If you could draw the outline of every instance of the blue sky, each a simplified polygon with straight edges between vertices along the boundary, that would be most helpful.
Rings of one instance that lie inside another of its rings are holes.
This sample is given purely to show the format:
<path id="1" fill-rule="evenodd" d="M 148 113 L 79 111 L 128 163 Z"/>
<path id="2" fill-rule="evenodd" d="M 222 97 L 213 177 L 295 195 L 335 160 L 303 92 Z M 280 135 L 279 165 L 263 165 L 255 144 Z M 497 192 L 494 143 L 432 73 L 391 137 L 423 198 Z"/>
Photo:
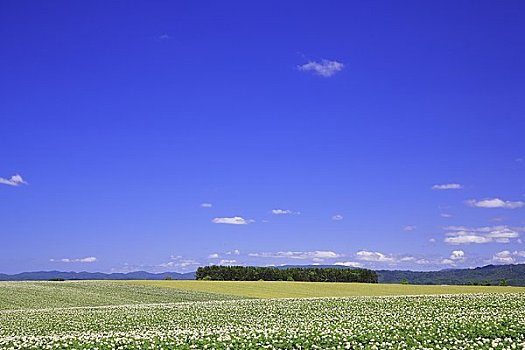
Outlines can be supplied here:
<path id="1" fill-rule="evenodd" d="M 319 6 L 319 2 L 108 1 L 21 1 L 0 3 L 0 141 L 0 272 L 11 273 L 30 270 L 147 271 L 191 271 L 203 264 L 279 265 L 284 264 L 341 264 L 376 268 L 425 270 L 525 262 L 525 80 L 525 4 L 521 1 L 333 1 Z"/>

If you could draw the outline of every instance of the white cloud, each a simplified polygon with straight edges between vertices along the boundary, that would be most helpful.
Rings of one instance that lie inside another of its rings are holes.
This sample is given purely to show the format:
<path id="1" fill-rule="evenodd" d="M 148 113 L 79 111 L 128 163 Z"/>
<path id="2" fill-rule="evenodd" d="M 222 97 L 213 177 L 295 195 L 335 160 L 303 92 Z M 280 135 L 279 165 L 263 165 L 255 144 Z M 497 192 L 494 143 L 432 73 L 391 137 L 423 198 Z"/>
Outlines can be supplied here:
<path id="1" fill-rule="evenodd" d="M 514 251 L 512 252 L 508 250 L 506 250 L 495 253 L 491 259 L 486 262 L 500 264 L 507 264 L 520 263 L 519 258 L 524 257 L 525 257 L 525 251 Z"/>
<path id="2" fill-rule="evenodd" d="M 406 225 L 403 229 L 403 230 L 408 232 L 413 231 L 417 230 L 416 229 L 416 226 L 412 225 Z"/>
<path id="3" fill-rule="evenodd" d="M 449 259 L 442 259 L 440 263 L 444 265 L 446 265 L 451 264 L 449 265 L 453 265 L 456 263 L 453 260 Z"/>
<path id="4" fill-rule="evenodd" d="M 168 34 L 164 33 L 158 36 L 159 41 L 160 40 L 169 40 L 170 38 L 170 36 Z"/>
<path id="5" fill-rule="evenodd" d="M 415 261 L 416 264 L 423 265 L 427 265 L 432 263 L 432 262 L 426 259 L 419 259 Z"/>
<path id="6" fill-rule="evenodd" d="M 429 241 L 431 243 L 436 243 L 436 239 L 434 238 L 430 238 Z"/>
<path id="7" fill-rule="evenodd" d="M 213 206 L 212 203 L 210 203 L 204 202 L 206 203 L 202 203 L 201 202 L 200 207 L 205 208 L 211 208 Z"/>
<path id="8" fill-rule="evenodd" d="M 445 213 L 441 213 L 440 216 L 444 218 L 451 218 L 452 216 L 451 214 Z"/>
<path id="9" fill-rule="evenodd" d="M 484 208 L 501 208 L 512 209 L 519 208 L 525 205 L 525 202 L 521 201 L 505 201 L 498 198 L 492 198 L 490 199 L 485 199 L 477 201 L 478 200 L 470 200 L 466 201 L 466 204 L 473 207 Z"/>
<path id="10" fill-rule="evenodd" d="M 344 217 L 342 215 L 338 214 L 334 215 L 333 215 L 331 219 L 335 221 L 338 221 L 343 220 Z"/>
<path id="11" fill-rule="evenodd" d="M 296 212 L 291 210 L 285 209 L 272 209 L 271 212 L 274 215 L 300 215 L 300 212 Z"/>
<path id="12" fill-rule="evenodd" d="M 218 265 L 222 265 L 227 266 L 236 265 L 239 263 L 236 260 L 232 259 L 223 259 L 218 262 Z"/>
<path id="13" fill-rule="evenodd" d="M 411 256 L 404 256 L 398 259 L 401 262 L 411 262 L 417 260 L 415 257 Z"/>
<path id="14" fill-rule="evenodd" d="M 211 259 L 215 259 L 219 258 L 219 254 L 217 253 L 213 253 L 207 256 L 209 257 L 207 258 Z"/>
<path id="15" fill-rule="evenodd" d="M 339 62 L 323 59 L 319 62 L 315 61 L 311 61 L 305 64 L 301 65 L 297 67 L 300 71 L 309 71 L 313 72 L 318 75 L 325 77 L 330 77 L 340 71 L 344 68 L 343 64 Z"/>
<path id="16" fill-rule="evenodd" d="M 240 251 L 237 249 L 235 249 L 235 250 L 227 252 L 225 253 L 228 255 L 240 255 Z"/>
<path id="17" fill-rule="evenodd" d="M 478 244 L 487 243 L 491 242 L 492 240 L 482 236 L 472 235 L 459 235 L 461 236 L 449 237 L 445 238 L 444 242 L 448 244 L 456 245 L 463 244 L 469 244 L 474 243 Z"/>
<path id="18" fill-rule="evenodd" d="M 251 253 L 247 254 L 252 257 L 267 258 L 278 258 L 301 259 L 332 259 L 336 258 L 341 257 L 341 255 L 332 251 L 308 251 L 304 252 L 296 251 L 283 251 L 279 252 L 271 252 Z"/>
<path id="19" fill-rule="evenodd" d="M 451 253 L 450 258 L 452 260 L 458 261 L 462 261 L 465 260 L 465 255 L 464 251 L 460 250 L 456 250 Z"/>
<path id="20" fill-rule="evenodd" d="M 215 218 L 211 221 L 216 224 L 222 224 L 241 225 L 245 225 L 254 222 L 254 220 L 245 219 L 241 217 L 237 216 L 233 217 L 221 217 Z"/>
<path id="21" fill-rule="evenodd" d="M 376 262 L 395 262 L 395 260 L 393 257 L 385 255 L 379 252 L 364 251 L 360 251 L 356 253 L 357 257 L 358 260 Z"/>
<path id="22" fill-rule="evenodd" d="M 57 259 L 50 259 L 51 262 L 73 263 L 93 263 L 97 261 L 97 259 L 98 258 L 90 256 L 92 257 L 78 258 L 64 258 L 56 260 Z"/>
<path id="23" fill-rule="evenodd" d="M 358 262 L 348 261 L 344 261 L 340 262 L 335 262 L 334 265 L 342 266 L 353 267 L 361 267 L 362 265 L 362 264 Z"/>
<path id="24" fill-rule="evenodd" d="M 460 184 L 456 183 L 449 183 L 447 184 L 437 184 L 432 186 L 432 190 L 453 190 L 462 189 L 464 186 Z"/>
<path id="25" fill-rule="evenodd" d="M 445 243 L 454 245 L 465 244 L 479 244 L 495 242 L 496 243 L 510 243 L 512 239 L 519 239 L 519 233 L 524 231 L 525 229 L 521 227 L 495 226 L 491 226 L 475 228 L 471 228 L 462 226 L 448 226 L 450 227 L 445 227 L 446 233 Z"/>
<path id="26" fill-rule="evenodd" d="M 506 250 L 494 254 L 490 262 L 495 263 L 510 264 L 515 262 L 513 255 L 510 251 Z"/>
<path id="27" fill-rule="evenodd" d="M 157 267 L 164 268 L 182 268 L 182 269 L 194 266 L 197 266 L 201 264 L 196 260 L 192 259 L 185 258 L 181 256 L 171 256 L 170 261 L 157 265 Z"/>
<path id="28" fill-rule="evenodd" d="M 17 174 L 12 176 L 8 179 L 0 177 L 0 184 L 3 184 L 11 186 L 18 186 L 22 184 L 27 184 L 27 182 L 23 179 L 21 175 Z"/>

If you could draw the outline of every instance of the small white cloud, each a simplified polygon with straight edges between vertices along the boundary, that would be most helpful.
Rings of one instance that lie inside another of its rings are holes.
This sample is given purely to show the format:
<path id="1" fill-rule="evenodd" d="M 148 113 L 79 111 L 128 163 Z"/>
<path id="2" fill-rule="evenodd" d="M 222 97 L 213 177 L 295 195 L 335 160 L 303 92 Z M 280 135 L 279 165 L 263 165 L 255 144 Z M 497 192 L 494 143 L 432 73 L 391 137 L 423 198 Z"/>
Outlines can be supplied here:
<path id="1" fill-rule="evenodd" d="M 445 213 L 441 213 L 440 216 L 444 218 L 451 218 L 452 216 L 451 214 Z"/>
<path id="2" fill-rule="evenodd" d="M 247 254 L 252 257 L 267 258 L 278 258 L 301 259 L 332 259 L 340 257 L 341 255 L 332 251 L 308 251 L 304 252 L 300 251 L 284 251 L 280 252 L 271 252 L 251 253 Z"/>
<path id="3" fill-rule="evenodd" d="M 440 263 L 444 265 L 453 265 L 456 263 L 453 260 L 449 259 L 442 259 Z"/>
<path id="4" fill-rule="evenodd" d="M 515 262 L 515 259 L 510 251 L 506 250 L 494 254 L 490 262 L 494 263 L 507 264 L 511 264 Z"/>
<path id="5" fill-rule="evenodd" d="M 211 259 L 215 259 L 219 258 L 219 254 L 217 253 L 213 253 L 209 255 L 208 258 Z"/>
<path id="6" fill-rule="evenodd" d="M 484 208 L 500 208 L 513 209 L 523 207 L 525 204 L 525 202 L 521 201 L 505 201 L 498 198 L 491 198 L 493 199 L 474 200 L 470 200 L 466 201 L 466 204 L 473 207 Z"/>
<path id="7" fill-rule="evenodd" d="M 166 268 L 179 268 L 184 269 L 192 266 L 196 266 L 200 265 L 200 263 L 193 259 L 191 259 L 185 258 L 181 256 L 171 256 L 170 261 L 163 263 L 157 265 L 156 267 L 165 269 Z"/>
<path id="8" fill-rule="evenodd" d="M 395 262 L 395 259 L 392 257 L 379 252 L 363 251 L 359 251 L 356 253 L 358 261 L 359 260 L 365 261 L 380 262 Z"/>
<path id="9" fill-rule="evenodd" d="M 430 238 L 429 241 L 431 243 L 436 243 L 436 239 L 434 238 Z"/>
<path id="10" fill-rule="evenodd" d="M 412 256 L 404 256 L 398 259 L 401 262 L 412 262 L 416 260 L 417 260 L 417 258 Z"/>
<path id="11" fill-rule="evenodd" d="M 342 262 L 337 262 L 333 264 L 336 265 L 341 266 L 354 267 L 361 267 L 362 265 L 361 263 L 352 261 L 340 261 Z"/>
<path id="12" fill-rule="evenodd" d="M 524 258 L 525 256 L 525 251 L 514 251 L 512 252 L 508 250 L 504 250 L 497 253 L 493 255 L 491 259 L 487 261 L 489 263 L 504 264 L 523 263 L 523 261 L 517 261 L 521 259 L 519 258 Z"/>
<path id="13" fill-rule="evenodd" d="M 254 222 L 254 220 L 247 219 L 237 216 L 234 217 L 221 217 L 215 218 L 211 221 L 216 224 L 221 224 L 240 225 L 245 225 Z"/>
<path id="14" fill-rule="evenodd" d="M 432 262 L 426 259 L 419 259 L 415 261 L 416 264 L 423 265 L 427 265 L 432 263 Z"/>
<path id="15" fill-rule="evenodd" d="M 235 249 L 235 250 L 227 252 L 226 251 L 226 255 L 240 255 L 240 251 L 237 249 Z"/>
<path id="16" fill-rule="evenodd" d="M 170 38 L 170 36 L 168 34 L 164 33 L 160 35 L 159 34 L 158 39 L 162 41 L 165 40 L 169 40 Z"/>
<path id="17" fill-rule="evenodd" d="M 300 215 L 300 212 L 296 212 L 291 210 L 285 209 L 272 209 L 271 212 L 274 215 Z"/>
<path id="18" fill-rule="evenodd" d="M 402 229 L 405 231 L 409 232 L 414 231 L 416 230 L 416 226 L 412 225 L 407 225 Z"/>
<path id="19" fill-rule="evenodd" d="M 201 203 L 200 206 L 202 208 L 211 208 L 213 206 L 212 203 L 210 203 L 204 202 L 206 203 Z"/>
<path id="20" fill-rule="evenodd" d="M 446 233 L 445 243 L 455 245 L 476 243 L 474 244 L 492 243 L 490 242 L 501 243 L 510 243 L 512 239 L 519 239 L 519 232 L 525 231 L 525 229 L 520 227 L 496 226 L 492 226 L 472 228 L 461 226 L 448 226 L 450 227 L 445 227 Z"/>
<path id="21" fill-rule="evenodd" d="M 450 183 L 446 184 L 437 184 L 432 186 L 432 189 L 435 190 L 455 190 L 462 189 L 464 186 L 460 184 L 456 183 Z"/>
<path id="22" fill-rule="evenodd" d="M 11 186 L 18 186 L 23 184 L 27 184 L 27 182 L 23 179 L 21 175 L 17 174 L 12 176 L 8 179 L 0 177 L 0 184 L 3 184 Z"/>
<path id="23" fill-rule="evenodd" d="M 218 265 L 229 266 L 233 265 L 237 265 L 239 263 L 236 260 L 232 259 L 223 259 L 218 262 Z"/>
<path id="24" fill-rule="evenodd" d="M 492 241 L 492 240 L 482 236 L 474 235 L 459 235 L 461 236 L 449 237 L 445 238 L 444 242 L 448 244 L 457 245 L 461 244 L 465 244 L 478 243 L 476 244 L 488 243 Z"/>
<path id="25" fill-rule="evenodd" d="M 298 70 L 303 71 L 310 71 L 318 75 L 325 77 L 330 77 L 340 71 L 344 68 L 343 64 L 337 61 L 332 61 L 324 59 L 319 62 L 315 61 L 311 61 L 305 64 L 297 66 Z"/>
<path id="26" fill-rule="evenodd" d="M 97 259 L 98 258 L 90 256 L 92 257 L 78 258 L 70 258 L 54 259 L 50 259 L 51 262 L 73 263 L 93 263 L 97 261 Z"/>
<path id="27" fill-rule="evenodd" d="M 333 215 L 331 219 L 335 221 L 338 221 L 343 220 L 344 217 L 342 215 L 338 214 L 334 215 Z"/>
<path id="28" fill-rule="evenodd" d="M 460 250 L 456 250 L 452 252 L 450 258 L 451 260 L 460 261 L 466 260 L 465 259 L 465 255 L 464 251 Z"/>

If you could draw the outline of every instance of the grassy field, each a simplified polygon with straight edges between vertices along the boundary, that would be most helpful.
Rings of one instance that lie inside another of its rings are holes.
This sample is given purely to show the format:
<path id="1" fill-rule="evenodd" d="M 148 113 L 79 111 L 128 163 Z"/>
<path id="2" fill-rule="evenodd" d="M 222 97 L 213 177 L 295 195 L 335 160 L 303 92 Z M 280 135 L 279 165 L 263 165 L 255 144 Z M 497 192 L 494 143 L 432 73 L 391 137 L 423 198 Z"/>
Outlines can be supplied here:
<path id="1" fill-rule="evenodd" d="M 525 287 L 471 286 L 442 286 L 420 285 L 376 284 L 352 283 L 332 283 L 300 282 L 241 281 L 126 281 L 125 283 L 143 286 L 150 286 L 163 287 L 209 293 L 225 294 L 248 298 L 302 298 L 325 297 L 373 296 L 420 295 L 445 294 L 484 293 L 508 293 L 525 292 Z"/>

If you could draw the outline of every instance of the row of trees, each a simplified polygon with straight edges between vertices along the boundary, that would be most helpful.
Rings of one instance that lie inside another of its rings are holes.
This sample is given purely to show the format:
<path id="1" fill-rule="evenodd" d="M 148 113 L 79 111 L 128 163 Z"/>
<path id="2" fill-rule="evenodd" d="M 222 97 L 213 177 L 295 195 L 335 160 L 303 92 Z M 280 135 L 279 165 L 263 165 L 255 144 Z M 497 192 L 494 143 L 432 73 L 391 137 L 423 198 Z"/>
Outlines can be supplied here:
<path id="1" fill-rule="evenodd" d="M 271 267 L 217 266 L 206 266 L 197 268 L 196 277 L 197 280 L 220 280 L 255 281 L 259 280 L 272 281 L 299 281 L 322 282 L 353 282 L 374 283 L 378 283 L 378 277 L 375 271 L 364 269 L 332 268 L 286 268 L 282 269 Z"/>

